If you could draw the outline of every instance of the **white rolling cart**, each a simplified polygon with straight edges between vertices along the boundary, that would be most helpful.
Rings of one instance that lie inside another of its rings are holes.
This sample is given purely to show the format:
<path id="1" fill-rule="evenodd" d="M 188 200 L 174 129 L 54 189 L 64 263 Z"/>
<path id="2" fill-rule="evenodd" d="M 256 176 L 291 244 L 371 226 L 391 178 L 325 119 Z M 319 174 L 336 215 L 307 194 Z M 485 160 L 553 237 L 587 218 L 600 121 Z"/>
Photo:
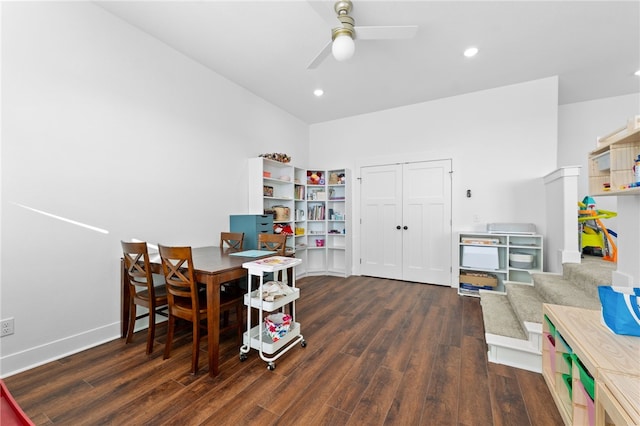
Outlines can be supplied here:
<path id="1" fill-rule="evenodd" d="M 299 297 L 300 291 L 295 285 L 295 273 L 290 274 L 292 278 L 290 285 L 291 293 L 271 301 L 266 301 L 262 299 L 265 273 L 273 273 L 274 279 L 281 270 L 282 276 L 286 276 L 286 270 L 302 263 L 302 259 L 290 257 L 275 256 L 267 258 L 244 263 L 243 267 L 248 270 L 248 292 L 244 297 L 244 302 L 247 307 L 247 330 L 243 335 L 243 344 L 240 349 L 240 361 L 246 361 L 248 352 L 252 349 L 258 350 L 262 360 L 268 363 L 267 368 L 272 371 L 275 369 L 275 360 L 292 348 L 296 343 L 300 342 L 302 347 L 306 347 L 306 341 L 301 333 L 300 326 L 295 317 L 295 302 Z M 275 341 L 267 334 L 264 322 L 264 313 L 284 312 L 287 304 L 291 304 L 291 322 L 288 332 Z M 251 328 L 251 308 L 257 308 L 259 319 L 257 326 Z M 257 290 L 252 289 L 253 276 L 259 277 L 259 286 Z"/>

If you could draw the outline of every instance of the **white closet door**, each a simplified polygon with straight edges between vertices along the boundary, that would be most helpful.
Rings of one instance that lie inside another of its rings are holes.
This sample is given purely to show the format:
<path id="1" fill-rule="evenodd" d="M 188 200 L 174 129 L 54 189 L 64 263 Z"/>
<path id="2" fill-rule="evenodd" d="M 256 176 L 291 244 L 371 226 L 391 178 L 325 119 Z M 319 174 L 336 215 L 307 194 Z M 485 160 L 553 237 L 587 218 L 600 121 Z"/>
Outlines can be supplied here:
<path id="1" fill-rule="evenodd" d="M 361 274 L 366 275 L 394 279 L 402 279 L 402 230 L 396 228 L 402 224 L 402 165 L 386 165 L 385 166 L 363 167 L 361 171 Z"/>
<path id="2" fill-rule="evenodd" d="M 361 273 L 365 275 L 425 283 L 451 285 L 451 182 L 450 178 L 451 160 L 439 160 L 413 163 L 366 167 L 361 168 Z"/>
<path id="3" fill-rule="evenodd" d="M 450 176 L 451 164 L 450 160 L 439 160 L 405 164 L 403 170 L 403 280 L 434 284 L 451 285 L 451 180 Z"/>

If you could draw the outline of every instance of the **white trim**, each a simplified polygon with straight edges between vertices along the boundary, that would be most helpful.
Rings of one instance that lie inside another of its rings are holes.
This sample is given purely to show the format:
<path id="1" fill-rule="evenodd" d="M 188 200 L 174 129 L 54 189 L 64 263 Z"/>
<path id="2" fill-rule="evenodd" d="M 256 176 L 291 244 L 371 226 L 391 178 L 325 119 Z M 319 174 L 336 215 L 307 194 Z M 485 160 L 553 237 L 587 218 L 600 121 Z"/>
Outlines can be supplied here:
<path id="1" fill-rule="evenodd" d="M 120 321 L 111 324 L 57 340 L 19 352 L 16 352 L 0 358 L 0 365 L 2 369 L 0 376 L 2 378 L 8 377 L 65 357 L 100 345 L 107 342 L 120 338 Z"/>

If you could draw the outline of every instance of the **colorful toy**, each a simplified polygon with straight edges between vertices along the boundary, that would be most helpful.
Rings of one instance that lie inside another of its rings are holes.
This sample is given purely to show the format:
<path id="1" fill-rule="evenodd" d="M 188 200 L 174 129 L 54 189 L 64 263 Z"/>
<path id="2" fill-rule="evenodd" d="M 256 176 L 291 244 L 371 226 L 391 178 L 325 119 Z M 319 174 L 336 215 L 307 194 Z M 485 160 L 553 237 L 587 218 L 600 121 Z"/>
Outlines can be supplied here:
<path id="1" fill-rule="evenodd" d="M 577 202 L 580 208 L 578 211 L 578 220 L 580 232 L 581 249 L 583 253 L 589 252 L 595 255 L 602 256 L 605 261 L 617 262 L 617 247 L 612 237 L 618 237 L 615 232 L 606 228 L 601 220 L 616 217 L 617 213 L 605 210 L 595 210 L 596 203 L 592 197 L 586 196 L 582 202 Z"/>
<path id="2" fill-rule="evenodd" d="M 307 183 L 309 184 L 316 185 L 320 185 L 324 184 L 324 181 L 322 172 L 318 171 L 307 171 Z"/>

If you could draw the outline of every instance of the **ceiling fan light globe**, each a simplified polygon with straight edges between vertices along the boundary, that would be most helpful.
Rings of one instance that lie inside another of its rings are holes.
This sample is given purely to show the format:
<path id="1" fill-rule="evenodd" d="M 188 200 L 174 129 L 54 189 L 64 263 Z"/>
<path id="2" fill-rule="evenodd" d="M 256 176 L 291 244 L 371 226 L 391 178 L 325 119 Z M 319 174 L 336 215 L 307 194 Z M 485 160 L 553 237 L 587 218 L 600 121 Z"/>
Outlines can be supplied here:
<path id="1" fill-rule="evenodd" d="M 335 38 L 332 44 L 332 53 L 334 57 L 337 61 L 345 61 L 349 59 L 353 56 L 355 50 L 355 46 L 354 41 L 350 36 L 345 34 L 346 35 L 340 35 Z"/>

